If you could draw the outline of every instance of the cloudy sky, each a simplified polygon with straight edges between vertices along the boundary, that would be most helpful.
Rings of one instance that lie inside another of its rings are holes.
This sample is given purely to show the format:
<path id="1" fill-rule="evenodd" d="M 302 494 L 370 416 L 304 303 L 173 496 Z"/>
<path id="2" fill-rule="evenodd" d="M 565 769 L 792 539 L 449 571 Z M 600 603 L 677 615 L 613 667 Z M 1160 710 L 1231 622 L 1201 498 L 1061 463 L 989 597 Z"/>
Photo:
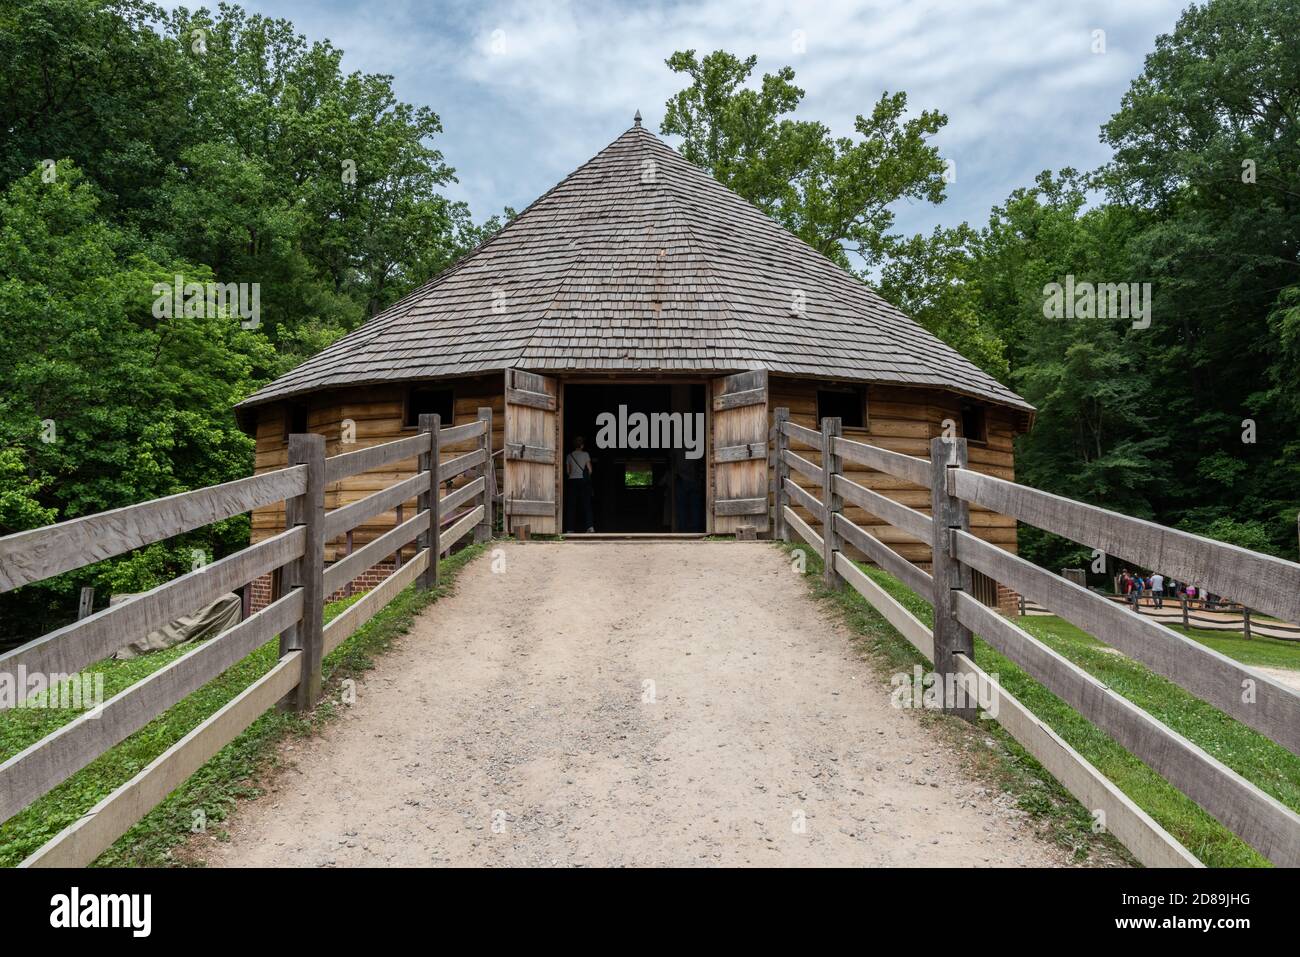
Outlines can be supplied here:
<path id="1" fill-rule="evenodd" d="M 675 49 L 726 50 L 739 56 L 758 54 L 758 74 L 790 64 L 806 94 L 798 116 L 824 121 L 836 134 L 850 134 L 855 114 L 868 112 L 883 90 L 907 92 L 912 109 L 939 109 L 950 123 L 934 141 L 957 168 L 944 205 L 906 204 L 896 209 L 900 228 L 909 232 L 966 221 L 982 226 L 991 207 L 1044 168 L 1094 168 L 1109 155 L 1098 139 L 1099 126 L 1114 112 L 1158 34 L 1170 31 L 1187 0 L 993 0 L 781 2 L 777 0 L 704 0 L 700 2 L 548 2 L 540 0 L 242 0 L 247 9 L 289 19 L 311 39 L 327 38 L 346 51 L 346 68 L 391 74 L 399 97 L 437 111 L 446 131 L 437 143 L 459 175 L 450 195 L 469 202 L 477 220 L 508 205 L 522 208 L 630 126 L 636 109 L 657 133 L 667 98 L 683 84 L 663 63 Z M 1104 53 L 1093 52 L 1097 30 L 1104 31 Z"/>

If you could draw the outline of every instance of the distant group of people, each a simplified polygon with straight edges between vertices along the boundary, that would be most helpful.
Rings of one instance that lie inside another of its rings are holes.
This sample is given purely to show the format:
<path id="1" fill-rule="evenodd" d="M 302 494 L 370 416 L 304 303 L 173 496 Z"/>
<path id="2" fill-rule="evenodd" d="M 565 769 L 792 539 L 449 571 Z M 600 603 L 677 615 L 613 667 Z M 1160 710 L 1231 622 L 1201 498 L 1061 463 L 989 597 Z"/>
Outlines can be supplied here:
<path id="1" fill-rule="evenodd" d="M 1193 600 L 1202 599 L 1207 610 L 1213 610 L 1222 599 L 1218 596 L 1207 592 L 1197 586 L 1181 582 L 1171 578 L 1167 579 L 1157 571 L 1145 576 L 1141 572 L 1134 574 L 1124 567 L 1119 578 L 1119 591 L 1136 608 L 1144 596 L 1150 596 L 1154 608 L 1162 608 L 1166 595 L 1172 598 Z"/>

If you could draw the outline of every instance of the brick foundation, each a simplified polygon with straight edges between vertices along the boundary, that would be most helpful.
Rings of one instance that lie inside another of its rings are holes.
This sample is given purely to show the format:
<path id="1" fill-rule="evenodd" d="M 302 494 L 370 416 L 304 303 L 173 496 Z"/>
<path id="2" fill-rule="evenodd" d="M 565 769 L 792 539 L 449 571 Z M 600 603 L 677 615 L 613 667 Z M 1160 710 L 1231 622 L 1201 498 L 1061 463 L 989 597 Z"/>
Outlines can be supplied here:
<path id="1" fill-rule="evenodd" d="M 394 560 L 390 558 L 375 565 L 365 571 L 342 589 L 326 597 L 326 603 L 337 601 L 359 592 L 367 591 L 379 585 L 396 570 Z M 249 613 L 254 613 L 271 604 L 273 589 L 273 574 L 267 574 L 253 581 L 251 602 Z"/>

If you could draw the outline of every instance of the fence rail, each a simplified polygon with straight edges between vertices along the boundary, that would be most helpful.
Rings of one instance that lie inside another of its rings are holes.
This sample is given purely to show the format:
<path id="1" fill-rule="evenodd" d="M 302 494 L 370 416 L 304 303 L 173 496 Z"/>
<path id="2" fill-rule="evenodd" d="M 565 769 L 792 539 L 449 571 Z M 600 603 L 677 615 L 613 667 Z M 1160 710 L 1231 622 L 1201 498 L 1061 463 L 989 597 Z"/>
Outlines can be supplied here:
<path id="1" fill-rule="evenodd" d="M 972 637 L 976 633 L 1144 762 L 1268 859 L 1285 866 L 1300 866 L 1300 816 L 972 595 L 971 572 L 978 571 L 1138 661 L 1294 753 L 1300 754 L 1300 696 L 1293 690 L 1126 607 L 1038 567 L 971 534 L 967 509 L 974 504 L 1072 539 L 1142 567 L 1156 567 L 1289 621 L 1300 620 L 1300 566 L 1021 486 L 967 469 L 965 439 L 934 439 L 928 461 L 837 437 L 838 421 L 824 420 L 821 434 L 789 423 L 787 409 L 776 409 L 774 459 L 814 478 L 788 450 L 792 438 L 822 453 L 821 501 L 788 479 L 774 484 L 779 529 L 788 542 L 791 531 L 827 559 L 828 574 L 856 590 L 935 665 L 936 681 L 987 679 L 974 663 Z M 1079 754 L 1005 691 L 995 685 L 1003 727 L 1089 808 L 1106 811 L 1106 827 L 1144 863 L 1154 866 L 1199 866 L 1199 861 Z M 932 544 L 933 574 L 925 572 L 826 503 L 832 490 L 889 526 Z M 932 491 L 931 517 L 906 507 L 841 475 L 844 459 Z M 928 629 L 862 571 L 842 550 L 847 542 L 932 604 L 935 627 Z M 803 506 L 821 525 L 820 536 L 794 509 Z M 945 701 L 945 709 L 972 715 L 955 702 Z"/>
<path id="2" fill-rule="evenodd" d="M 85 866 L 277 702 L 308 709 L 320 694 L 321 661 L 410 584 L 436 585 L 438 559 L 473 531 L 480 541 L 490 534 L 495 485 L 490 456 L 491 409 L 483 408 L 474 422 L 444 430 L 437 415 L 421 415 L 417 435 L 327 458 L 321 435 L 289 436 L 289 468 L 0 538 L 0 592 L 52 577 L 265 505 L 285 502 L 288 529 L 274 536 L 0 655 L 0 673 L 22 689 L 28 676 L 45 675 L 47 687 L 224 594 L 278 569 L 284 587 L 270 604 L 218 636 L 203 643 L 0 764 L 0 821 L 7 820 L 278 634 L 281 658 L 269 671 L 24 861 L 22 866 Z M 414 457 L 420 471 L 358 501 L 327 512 L 324 506 L 325 485 Z M 325 599 L 392 554 L 396 570 L 326 625 L 323 620 Z M 396 527 L 326 568 L 326 543 L 351 533 L 360 523 L 393 509 L 397 511 Z M 479 448 L 441 463 L 441 447 L 474 438 Z M 469 472 L 478 473 L 443 496 L 443 485 Z M 404 517 L 401 504 L 415 498 L 420 504 L 416 515 Z M 415 556 L 402 562 L 401 551 L 415 542 Z"/>

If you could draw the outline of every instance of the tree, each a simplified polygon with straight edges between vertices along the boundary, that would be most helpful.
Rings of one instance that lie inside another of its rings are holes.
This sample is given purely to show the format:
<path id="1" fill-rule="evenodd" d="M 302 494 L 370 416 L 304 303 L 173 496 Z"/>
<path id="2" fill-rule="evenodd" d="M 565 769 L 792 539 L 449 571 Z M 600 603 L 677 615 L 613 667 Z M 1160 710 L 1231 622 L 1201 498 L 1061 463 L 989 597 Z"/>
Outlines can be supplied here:
<path id="1" fill-rule="evenodd" d="M 693 50 L 675 52 L 666 62 L 671 69 L 688 77 L 691 83 L 668 100 L 661 132 L 683 137 L 682 154 L 842 267 L 850 268 L 849 252 L 856 253 L 866 270 L 875 267 L 894 246 L 892 204 L 904 198 L 943 201 L 945 164 L 928 139 L 946 125 L 946 116 L 929 110 L 906 120 L 906 93 L 883 93 L 868 115 L 857 115 L 854 129 L 859 138 L 833 137 L 822 123 L 788 118 L 805 95 L 794 83 L 794 71 L 788 67 L 764 76 L 757 90 L 745 86 L 758 61 L 753 55 L 743 60 L 718 50 L 699 60 Z"/>
<path id="2" fill-rule="evenodd" d="M 252 469 L 252 440 L 237 427 L 231 407 L 246 394 L 255 369 L 272 361 L 270 346 L 258 332 L 241 329 L 238 317 L 208 312 L 163 319 L 155 318 L 155 284 L 171 286 L 177 273 L 196 282 L 210 278 L 210 271 L 178 261 L 157 262 L 143 253 L 135 239 L 103 220 L 95 191 L 70 161 L 56 165 L 52 182 L 38 168 L 0 194 L 0 517 L 2 534 L 242 477 Z M 116 562 L 102 564 L 75 576 L 82 583 L 113 581 L 114 590 L 152 587 L 191 562 L 190 548 L 219 553 L 247 542 L 247 519 L 229 521 Z M 20 627 L 38 634 L 72 595 L 74 576 L 68 575 L 2 596 L 7 631 Z"/>

